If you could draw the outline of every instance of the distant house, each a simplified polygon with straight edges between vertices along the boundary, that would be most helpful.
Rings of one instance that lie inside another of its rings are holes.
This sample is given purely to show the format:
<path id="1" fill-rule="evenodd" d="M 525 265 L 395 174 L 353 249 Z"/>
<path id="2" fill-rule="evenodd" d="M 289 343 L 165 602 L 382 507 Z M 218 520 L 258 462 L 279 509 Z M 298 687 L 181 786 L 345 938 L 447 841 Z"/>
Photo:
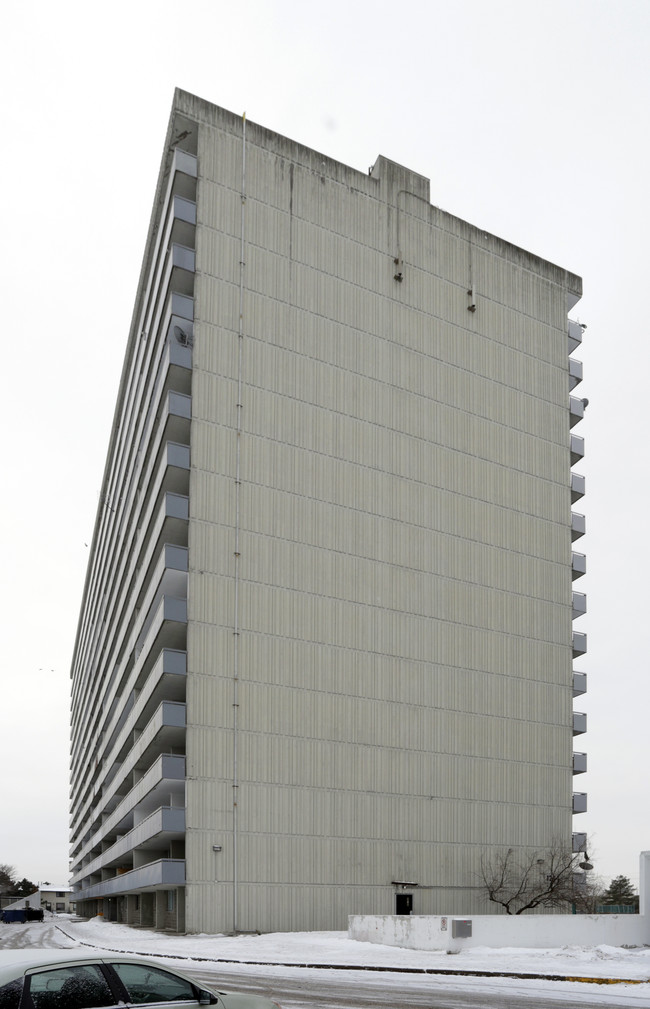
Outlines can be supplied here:
<path id="1" fill-rule="evenodd" d="M 55 913 L 71 913 L 75 910 L 72 901 L 73 892 L 70 886 L 52 886 L 48 884 L 36 891 L 24 897 L 19 898 L 10 903 L 3 904 L 3 910 L 11 910 L 27 907 L 46 910 Z"/>

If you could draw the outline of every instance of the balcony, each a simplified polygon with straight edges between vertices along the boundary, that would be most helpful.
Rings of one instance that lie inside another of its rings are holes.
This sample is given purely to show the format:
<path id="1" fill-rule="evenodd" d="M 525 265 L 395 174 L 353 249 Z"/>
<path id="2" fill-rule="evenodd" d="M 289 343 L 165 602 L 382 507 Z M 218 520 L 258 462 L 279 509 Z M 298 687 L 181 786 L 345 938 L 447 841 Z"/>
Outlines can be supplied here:
<path id="1" fill-rule="evenodd" d="M 583 813 L 587 811 L 587 793 L 573 792 L 573 814 Z"/>
<path id="2" fill-rule="evenodd" d="M 160 277 L 160 269 L 164 255 L 164 250 L 168 249 L 173 243 L 189 248 L 195 248 L 196 204 L 194 200 L 178 194 L 172 196 L 167 207 L 166 214 L 160 230 L 161 242 L 158 250 L 159 254 L 158 267 L 151 277 L 156 287 L 159 283 Z"/>
<path id="3" fill-rule="evenodd" d="M 585 534 L 586 530 L 586 520 L 585 515 L 571 511 L 571 536 L 572 542 Z"/>
<path id="4" fill-rule="evenodd" d="M 125 834 L 121 836 L 95 859 L 82 867 L 86 877 L 104 869 L 123 865 L 125 860 L 135 849 L 139 851 L 168 849 L 171 842 L 184 839 L 185 829 L 185 808 L 165 806 L 159 808 L 145 817 Z"/>
<path id="5" fill-rule="evenodd" d="M 573 775 L 584 773 L 587 771 L 587 754 L 585 753 L 573 751 Z"/>
<path id="6" fill-rule="evenodd" d="M 585 447 L 584 438 L 572 433 L 570 437 L 570 457 L 571 465 L 573 466 L 583 458 L 585 453 Z"/>
<path id="7" fill-rule="evenodd" d="M 572 650 L 574 658 L 585 654 L 587 650 L 587 637 L 586 633 L 574 631 L 572 633 Z"/>
<path id="8" fill-rule="evenodd" d="M 578 592 L 574 591 L 572 594 L 572 619 L 576 619 L 587 612 L 587 598 L 585 593 Z"/>
<path id="9" fill-rule="evenodd" d="M 571 557 L 572 581 L 586 574 L 586 555 L 578 552 L 572 551 Z"/>
<path id="10" fill-rule="evenodd" d="M 182 753 L 185 747 L 186 706 L 184 701 L 163 700 L 154 706 L 154 698 L 151 697 L 140 706 L 139 700 L 132 710 L 120 738 L 120 750 L 113 758 L 111 769 L 104 782 L 104 791 L 113 778 L 122 780 L 117 790 L 124 792 L 134 777 L 138 778 L 143 769 L 147 769 L 164 753 Z"/>
<path id="11" fill-rule="evenodd" d="M 586 326 L 573 320 L 568 320 L 568 352 L 570 356 L 578 347 L 582 343 L 584 330 L 586 329 Z"/>
<path id="12" fill-rule="evenodd" d="M 153 427 L 163 431 L 163 440 L 189 445 L 190 437 L 190 424 L 192 412 L 192 402 L 190 396 L 170 390 L 162 402 Z M 154 433 L 154 439 L 158 440 Z"/>
<path id="13" fill-rule="evenodd" d="M 96 825 L 84 837 L 83 847 L 75 851 L 76 862 L 73 879 L 78 880 L 88 875 L 86 868 L 80 868 L 85 858 L 106 839 L 126 832 L 134 826 L 136 808 L 140 818 L 166 804 L 183 807 L 185 803 L 185 778 L 186 764 L 184 755 L 161 754 L 148 770 L 126 793 L 119 793 L 115 781 L 102 796 L 102 803 L 97 809 Z M 125 770 L 133 767 L 140 754 L 134 753 Z"/>
<path id="14" fill-rule="evenodd" d="M 165 543 L 158 545 L 157 550 L 149 549 L 142 559 L 130 595 L 130 608 L 133 615 L 129 623 L 126 641 L 120 648 L 129 655 L 133 650 L 136 660 L 141 653 L 144 641 L 155 618 L 159 602 L 164 596 L 182 601 L 187 599 L 188 551 L 186 546 Z M 181 611 L 177 607 L 175 619 L 185 623 L 187 618 L 181 616 Z M 185 648 L 185 644 L 181 646 L 168 646 Z"/>
<path id="15" fill-rule="evenodd" d="M 573 711 L 572 716 L 572 730 L 573 736 L 587 732 L 587 717 L 586 713 Z"/>
<path id="16" fill-rule="evenodd" d="M 572 358 L 569 358 L 569 388 L 571 392 L 583 379 L 583 366 L 582 362 Z"/>
<path id="17" fill-rule="evenodd" d="M 188 176 L 192 179 L 197 179 L 198 171 L 197 157 L 176 147 L 174 151 L 173 159 L 170 173 L 174 178 L 174 182 L 175 186 L 180 184 L 184 180 L 176 178 L 176 173 L 180 173 Z"/>
<path id="18" fill-rule="evenodd" d="M 109 741 L 104 750 L 103 762 L 105 766 L 124 760 L 127 751 L 123 751 L 128 738 L 131 738 L 134 728 L 139 729 L 148 722 L 163 699 L 184 703 L 186 695 L 186 669 L 187 659 L 186 652 L 181 650 L 164 649 L 152 666 L 134 668 L 125 692 L 130 698 L 108 724 L 106 730 Z M 96 783 L 101 784 L 101 776 Z"/>
<path id="19" fill-rule="evenodd" d="M 587 691 L 587 674 L 583 672 L 574 671 L 572 681 L 572 691 L 573 697 L 579 696 L 585 694 Z"/>
<path id="20" fill-rule="evenodd" d="M 585 477 L 579 474 L 572 472 L 571 475 L 571 502 L 574 503 L 585 495 L 586 485 Z"/>
<path id="21" fill-rule="evenodd" d="M 572 428 L 580 421 L 584 418 L 585 408 L 585 400 L 570 395 L 569 401 L 570 428 Z"/>
<path id="22" fill-rule="evenodd" d="M 167 307 L 170 314 L 178 317 L 185 321 L 189 321 L 193 322 L 194 316 L 194 298 L 174 292 L 171 292 L 167 303 Z"/>
<path id="23" fill-rule="evenodd" d="M 185 885 L 185 859 L 160 859 L 139 868 L 115 876 L 111 878 L 79 890 L 75 891 L 74 896 L 75 900 L 82 900 L 105 897 L 132 892 L 141 892 L 148 889 L 166 889 Z"/>
<path id="24" fill-rule="evenodd" d="M 128 581 L 121 596 L 122 606 L 131 598 L 136 600 L 135 606 L 139 609 L 144 605 L 142 596 L 144 583 L 150 582 L 154 576 L 152 559 L 160 556 L 167 546 L 187 549 L 188 535 L 189 499 L 187 495 L 181 495 L 168 491 L 161 491 L 155 499 L 151 497 L 145 512 L 141 516 L 141 524 L 131 548 L 131 561 L 128 573 Z M 183 591 L 171 591 L 175 595 L 183 595 Z M 176 563 L 172 562 L 172 566 L 177 567 Z M 143 578 L 143 571 L 147 572 Z"/>
<path id="25" fill-rule="evenodd" d="M 572 852 L 577 853 L 582 852 L 586 852 L 587 848 L 587 834 L 583 832 L 574 832 L 572 835 Z"/>

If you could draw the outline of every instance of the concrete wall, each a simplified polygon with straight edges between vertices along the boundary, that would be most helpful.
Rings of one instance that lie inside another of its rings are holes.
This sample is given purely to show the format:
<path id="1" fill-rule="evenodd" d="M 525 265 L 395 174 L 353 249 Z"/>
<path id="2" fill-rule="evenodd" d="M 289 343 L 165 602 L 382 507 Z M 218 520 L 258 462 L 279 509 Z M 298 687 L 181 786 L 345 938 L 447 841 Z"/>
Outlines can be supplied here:
<path id="1" fill-rule="evenodd" d="M 451 953 L 478 946 L 501 947 L 555 948 L 567 945 L 587 945 L 638 946 L 650 944 L 650 915 L 642 913 L 650 908 L 650 851 L 640 854 L 640 900 L 641 914 L 569 915 L 542 914 L 512 915 L 472 915 L 463 920 L 471 920 L 471 937 L 453 938 L 453 923 L 459 916 L 407 915 L 353 915 L 349 917 L 348 937 L 355 940 L 412 949 L 433 950 L 445 949 Z"/>
<path id="2" fill-rule="evenodd" d="M 348 935 L 350 939 L 412 949 L 459 951 L 474 947 L 508 947 L 555 948 L 567 945 L 587 945 L 638 946 L 650 943 L 650 920 L 646 915 L 522 915 L 518 916 L 498 915 L 473 915 L 464 920 L 471 920 L 472 936 L 465 938 L 453 938 L 453 923 L 457 917 L 423 916 L 350 916 Z"/>

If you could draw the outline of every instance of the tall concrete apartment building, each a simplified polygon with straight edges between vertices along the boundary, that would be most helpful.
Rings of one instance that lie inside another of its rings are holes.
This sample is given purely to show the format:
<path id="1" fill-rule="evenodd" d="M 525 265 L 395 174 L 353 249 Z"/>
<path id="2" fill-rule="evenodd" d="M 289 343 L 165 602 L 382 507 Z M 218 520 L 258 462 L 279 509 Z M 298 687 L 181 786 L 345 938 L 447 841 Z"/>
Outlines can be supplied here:
<path id="1" fill-rule="evenodd" d="M 381 156 L 366 175 L 182 91 L 175 92 L 112 430 L 72 663 L 71 874 L 78 910 L 144 926 L 206 932 L 346 928 L 348 913 L 468 913 L 490 910 L 478 880 L 481 855 L 511 848 L 529 855 L 557 840 L 572 844 L 573 815 L 586 807 L 572 780 L 587 758 L 573 752 L 573 736 L 585 728 L 572 697 L 585 691 L 585 676 L 572 665 L 587 645 L 572 620 L 586 608 L 571 582 L 585 570 L 584 555 L 571 549 L 585 522 L 571 507 L 584 493 L 584 479 L 571 469 L 583 454 L 583 440 L 572 432 L 585 404 L 574 392 L 582 367 L 572 356 L 583 330 L 567 316 L 581 296 L 580 278 L 432 206 L 427 179 Z"/>

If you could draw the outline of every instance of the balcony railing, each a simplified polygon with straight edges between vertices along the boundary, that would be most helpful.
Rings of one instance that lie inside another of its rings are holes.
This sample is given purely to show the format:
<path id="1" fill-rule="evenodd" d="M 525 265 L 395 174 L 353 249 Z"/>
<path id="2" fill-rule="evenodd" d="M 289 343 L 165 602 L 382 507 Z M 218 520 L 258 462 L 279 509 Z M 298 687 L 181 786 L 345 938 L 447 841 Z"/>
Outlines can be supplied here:
<path id="1" fill-rule="evenodd" d="M 164 806 L 151 813 L 124 835 L 121 836 L 95 859 L 82 867 L 86 877 L 109 866 L 118 864 L 135 849 L 155 839 L 158 850 L 167 848 L 171 840 L 183 839 L 185 830 L 185 808 Z"/>
<path id="2" fill-rule="evenodd" d="M 587 691 L 587 674 L 579 671 L 573 671 L 572 688 L 573 697 L 579 696 L 585 694 Z"/>
<path id="3" fill-rule="evenodd" d="M 572 716 L 572 726 L 573 736 L 587 732 L 587 717 L 586 713 L 573 711 Z"/>
<path id="4" fill-rule="evenodd" d="M 575 465 L 578 461 L 584 457 L 585 451 L 585 445 L 584 438 L 578 435 L 572 433 L 570 437 L 570 454 L 571 466 Z"/>
<path id="5" fill-rule="evenodd" d="M 130 705 L 126 705 L 114 715 L 106 728 L 108 742 L 101 755 L 107 765 L 114 763 L 128 736 L 132 732 L 137 720 L 143 718 L 146 723 L 162 700 L 185 701 L 187 656 L 186 651 L 165 649 L 160 654 L 151 668 L 135 667 L 125 690 L 125 695 L 134 696 L 134 688 L 138 696 Z M 101 776 L 96 783 L 101 784 Z"/>
<path id="6" fill-rule="evenodd" d="M 587 650 L 587 637 L 586 633 L 574 631 L 572 633 L 572 644 L 573 658 L 585 654 Z"/>
<path id="7" fill-rule="evenodd" d="M 576 512 L 571 511 L 571 537 L 572 541 L 579 538 L 585 534 L 586 530 L 586 520 L 584 515 Z"/>
<path id="8" fill-rule="evenodd" d="M 587 598 L 585 593 L 577 592 L 572 592 L 572 616 L 574 620 L 583 615 L 587 612 Z"/>
<path id="9" fill-rule="evenodd" d="M 574 503 L 582 497 L 584 496 L 586 488 L 585 476 L 572 472 L 571 475 L 571 502 Z"/>
<path id="10" fill-rule="evenodd" d="M 587 812 L 587 793 L 574 792 L 573 795 L 573 814 L 582 813 Z"/>
<path id="11" fill-rule="evenodd" d="M 575 853 L 586 852 L 587 848 L 587 834 L 583 832 L 574 832 L 572 835 L 572 851 Z"/>
<path id="12" fill-rule="evenodd" d="M 585 408 L 585 400 L 570 395 L 569 400 L 570 428 L 571 428 L 584 418 Z"/>
<path id="13" fill-rule="evenodd" d="M 571 558 L 572 578 L 574 580 L 583 576 L 586 572 L 586 555 L 572 550 Z"/>
<path id="14" fill-rule="evenodd" d="M 185 885 L 185 859 L 160 859 L 134 870 L 119 874 L 109 879 L 74 892 L 74 900 L 83 900 L 104 897 L 131 892 L 138 892 L 148 889 L 164 889 Z"/>
<path id="15" fill-rule="evenodd" d="M 583 365 L 581 361 L 571 358 L 569 360 L 569 387 L 571 391 L 583 380 Z"/>
<path id="16" fill-rule="evenodd" d="M 177 171 L 193 178 L 197 178 L 198 172 L 198 162 L 196 156 L 182 150 L 177 147 L 174 152 L 171 170 L 171 174 L 174 175 Z"/>
<path id="17" fill-rule="evenodd" d="M 573 320 L 568 320 L 568 351 L 569 355 L 573 353 L 582 342 L 585 326 Z"/>
<path id="18" fill-rule="evenodd" d="M 587 772 L 587 753 L 579 752 L 573 751 L 573 773 L 574 775 Z"/>
<path id="19" fill-rule="evenodd" d="M 81 848 L 75 851 L 76 864 L 73 868 L 73 879 L 80 879 L 88 875 L 81 866 L 84 859 L 95 848 L 113 831 L 125 832 L 133 827 L 135 807 L 141 812 L 151 812 L 166 802 L 174 795 L 174 805 L 184 805 L 186 761 L 185 756 L 174 754 L 161 754 L 155 762 L 125 795 L 116 794 L 114 781 L 102 798 L 102 805 L 98 812 L 98 823 L 101 819 L 101 826 L 87 835 Z M 129 766 L 133 767 L 139 754 L 132 751 Z"/>

